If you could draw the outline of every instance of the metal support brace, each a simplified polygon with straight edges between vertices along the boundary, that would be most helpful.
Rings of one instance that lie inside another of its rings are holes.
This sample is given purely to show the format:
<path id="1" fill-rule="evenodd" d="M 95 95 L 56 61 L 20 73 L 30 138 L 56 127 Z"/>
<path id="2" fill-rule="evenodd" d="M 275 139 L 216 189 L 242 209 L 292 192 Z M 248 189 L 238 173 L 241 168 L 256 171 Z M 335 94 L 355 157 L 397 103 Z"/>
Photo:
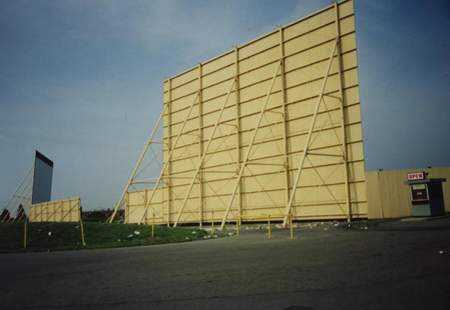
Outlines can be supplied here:
<path id="1" fill-rule="evenodd" d="M 190 106 L 188 113 L 185 118 L 179 131 L 174 141 L 174 143 L 161 170 L 160 174 L 152 190 L 152 192 L 146 206 L 145 207 L 144 212 L 138 224 L 141 224 L 146 212 L 151 204 L 160 183 L 163 178 L 166 168 L 171 159 L 172 156 L 178 141 L 182 134 L 190 115 L 191 115 L 193 108 L 199 97 L 199 93 L 197 92 Z M 154 210 L 151 211 L 154 212 Z"/>
<path id="2" fill-rule="evenodd" d="M 172 79 L 168 79 L 168 100 L 167 104 L 168 108 L 167 119 L 167 145 L 168 143 L 167 151 L 169 154 L 172 148 L 172 125 L 173 127 L 172 120 Z M 172 175 L 172 164 L 170 160 L 167 160 L 167 173 L 165 182 L 167 186 L 167 227 L 170 227 L 170 218 L 172 203 L 172 198 L 173 194 L 172 189 L 172 178 L 167 178 Z"/>
<path id="3" fill-rule="evenodd" d="M 284 32 L 284 28 L 280 26 L 279 30 L 280 38 L 280 49 L 282 62 L 281 63 L 281 68 L 282 102 L 282 106 L 283 128 L 283 135 L 284 167 L 285 189 L 285 203 L 288 203 L 290 191 L 289 192 L 290 185 L 289 164 L 289 160 L 288 156 L 289 152 L 289 148 L 288 137 L 289 137 L 287 121 L 288 120 L 287 107 L 287 100 L 286 83 L 285 70 L 286 72 L 285 63 Z"/>
<path id="4" fill-rule="evenodd" d="M 348 163 L 347 144 L 345 124 L 345 120 L 344 103 L 345 98 L 343 92 L 343 78 L 342 69 L 341 52 L 340 27 L 339 8 L 337 2 L 334 3 L 335 13 L 335 20 L 337 41 L 336 45 L 337 53 L 338 72 L 339 94 L 341 100 L 339 100 L 340 104 L 341 120 L 342 150 L 343 150 L 343 163 L 345 183 L 345 189 L 347 212 L 347 222 L 351 222 L 352 213 L 350 192 L 349 183 Z"/>
<path id="5" fill-rule="evenodd" d="M 241 129 L 240 122 L 241 113 L 240 100 L 240 76 L 239 53 L 239 48 L 235 47 L 234 51 L 235 57 L 235 74 L 236 84 L 235 88 L 236 90 L 235 94 L 236 98 L 236 116 L 235 120 L 236 132 L 236 174 L 239 171 L 241 162 L 241 146 L 240 127 Z M 237 190 L 238 210 L 239 215 L 238 217 L 239 225 L 241 224 L 242 212 L 242 184 L 240 184 Z"/>
<path id="6" fill-rule="evenodd" d="M 265 112 L 275 83 L 276 78 L 280 69 L 281 61 L 279 61 L 274 72 L 271 83 L 268 89 L 267 93 L 265 97 L 265 101 L 261 109 L 257 123 L 257 124 L 253 130 L 253 134 L 249 143 L 247 151 L 243 159 L 236 182 L 236 184 L 234 188 L 227 207 L 223 218 L 221 224 L 220 228 L 222 231 L 224 227 L 233 202 L 235 198 L 237 190 L 240 185 L 241 179 L 248 162 L 250 153 L 252 149 L 258 130 Z"/>
<path id="7" fill-rule="evenodd" d="M 321 89 L 319 93 L 312 119 L 308 132 L 308 134 L 303 148 L 303 152 L 298 165 L 298 170 L 294 182 L 288 203 L 286 207 L 283 223 L 283 226 L 286 226 L 290 215 L 293 202 L 295 198 L 296 191 L 302 171 L 303 171 L 304 162 L 308 152 L 311 138 L 316 121 L 321 102 L 323 97 L 330 71 L 337 45 L 338 38 L 336 38 L 331 54 L 329 58 L 326 72 L 323 78 Z"/>
<path id="8" fill-rule="evenodd" d="M 199 130 L 198 134 L 199 144 L 199 157 L 201 158 L 204 152 L 203 147 L 203 98 L 202 98 L 203 80 L 202 82 L 203 70 L 201 62 L 198 66 L 199 93 L 199 105 L 198 112 Z M 203 197 L 204 195 L 204 191 L 203 176 L 202 172 L 203 162 L 200 162 L 200 170 L 198 174 L 198 181 L 200 201 L 199 216 L 199 227 L 202 228 L 203 221 L 204 201 Z"/>
<path id="9" fill-rule="evenodd" d="M 247 165 L 251 165 L 268 166 L 276 166 L 285 167 L 285 165 L 284 164 L 270 163 L 262 163 L 249 161 L 248 163 L 247 161 Z"/>
<path id="10" fill-rule="evenodd" d="M 211 143 L 213 139 L 219 124 L 224 111 L 226 107 L 233 89 L 237 80 L 233 79 L 233 81 L 227 94 L 224 102 L 218 115 L 214 126 L 206 145 L 203 153 L 201 157 L 198 165 L 195 171 L 190 184 L 176 218 L 173 226 L 176 227 L 183 211 L 188 199 L 189 199 L 193 186 L 197 177 L 202 169 L 203 162 L 208 152 Z"/>
<path id="11" fill-rule="evenodd" d="M 339 97 L 332 95 L 328 94 L 324 94 L 324 97 L 328 97 L 341 101 L 343 100 Z"/>
<path id="12" fill-rule="evenodd" d="M 285 113 L 284 112 L 269 110 L 265 111 L 268 113 L 272 113 L 282 115 L 284 118 Z"/>
<path id="13" fill-rule="evenodd" d="M 112 223 L 120 206 L 124 199 L 126 193 L 133 180 L 148 149 L 153 142 L 160 123 L 164 114 L 166 110 L 167 106 L 165 106 L 163 110 L 160 114 L 156 123 L 150 135 L 150 137 L 147 141 L 142 151 L 129 179 L 128 180 L 126 185 L 122 192 L 122 193 L 114 208 L 114 209 L 113 213 L 109 219 L 109 223 Z"/>
<path id="14" fill-rule="evenodd" d="M 343 155 L 339 154 L 334 154 L 322 153 L 312 152 L 308 152 L 307 156 L 308 155 L 318 156 L 333 157 L 343 158 Z"/>

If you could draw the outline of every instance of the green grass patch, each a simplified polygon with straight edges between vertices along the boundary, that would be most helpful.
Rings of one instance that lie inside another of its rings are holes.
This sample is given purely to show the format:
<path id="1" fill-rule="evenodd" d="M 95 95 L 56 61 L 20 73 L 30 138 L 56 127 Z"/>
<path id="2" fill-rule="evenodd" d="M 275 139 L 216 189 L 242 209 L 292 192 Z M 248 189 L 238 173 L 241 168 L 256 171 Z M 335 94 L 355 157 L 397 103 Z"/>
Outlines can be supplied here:
<path id="1" fill-rule="evenodd" d="M 29 223 L 27 237 L 27 249 L 23 249 L 24 223 L 0 223 L 0 252 L 44 251 L 66 250 L 121 247 L 146 245 L 175 242 L 183 242 L 201 239 L 208 234 L 206 231 L 194 228 L 181 227 L 173 228 L 169 228 L 165 226 L 155 226 L 155 238 L 151 237 L 151 226 L 132 224 L 110 224 L 98 222 L 85 222 L 84 227 L 86 246 L 82 245 L 81 240 L 80 223 Z"/>

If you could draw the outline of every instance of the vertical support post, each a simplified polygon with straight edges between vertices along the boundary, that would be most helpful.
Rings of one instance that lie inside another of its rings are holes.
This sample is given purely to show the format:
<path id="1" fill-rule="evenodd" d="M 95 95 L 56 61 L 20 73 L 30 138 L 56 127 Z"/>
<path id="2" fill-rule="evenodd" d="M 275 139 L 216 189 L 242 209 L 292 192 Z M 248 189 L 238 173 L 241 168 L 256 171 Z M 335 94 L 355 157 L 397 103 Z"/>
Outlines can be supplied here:
<path id="1" fill-rule="evenodd" d="M 167 145 L 167 154 L 171 153 L 172 147 L 172 80 L 173 79 L 169 78 L 168 83 L 168 91 L 167 114 L 167 134 L 168 138 Z M 167 201 L 167 227 L 170 227 L 170 216 L 172 208 L 172 180 L 170 177 L 172 174 L 172 166 L 171 159 L 167 159 L 167 176 L 170 176 L 166 180 L 168 194 Z"/>
<path id="2" fill-rule="evenodd" d="M 239 236 L 240 236 L 240 231 L 241 221 L 241 217 L 239 216 L 236 220 L 236 235 Z"/>
<path id="3" fill-rule="evenodd" d="M 148 189 L 145 189 L 144 192 L 144 206 L 148 205 L 147 204 L 148 198 Z M 147 225 L 148 223 L 148 219 L 147 221 L 148 217 L 147 214 L 147 210 L 145 210 L 145 217 L 144 224 Z"/>
<path id="4" fill-rule="evenodd" d="M 345 183 L 345 195 L 347 211 L 347 223 L 351 222 L 352 214 L 351 200 L 350 193 L 349 183 L 348 162 L 347 142 L 345 124 L 346 123 L 345 116 L 345 97 L 343 91 L 343 77 L 342 70 L 343 72 L 341 57 L 342 49 L 340 35 L 339 10 L 338 3 L 336 2 L 334 3 L 335 11 L 335 21 L 336 27 L 337 47 L 336 46 L 337 53 L 338 75 L 339 92 L 340 102 L 341 133 L 342 138 L 343 163 Z"/>
<path id="5" fill-rule="evenodd" d="M 290 238 L 291 240 L 295 239 L 294 233 L 293 222 L 293 216 L 291 212 L 289 215 L 289 224 L 290 234 Z"/>
<path id="6" fill-rule="evenodd" d="M 129 198 L 129 193 L 127 190 L 124 201 L 125 205 L 124 223 L 129 223 L 130 217 L 129 219 L 130 215 Z"/>
<path id="7" fill-rule="evenodd" d="M 202 76 L 202 65 L 201 62 L 198 66 L 199 93 L 198 119 L 199 123 L 199 131 L 198 135 L 199 139 L 199 158 L 203 157 L 203 112 L 202 91 L 203 87 Z M 199 225 L 202 229 L 203 216 L 204 204 L 203 194 L 204 196 L 203 179 L 203 164 L 202 160 L 199 164 L 200 168 L 198 175 L 199 196 L 200 200 L 199 207 L 200 207 L 199 212 Z"/>
<path id="8" fill-rule="evenodd" d="M 212 211 L 211 220 L 212 218 L 211 225 L 211 234 L 212 236 L 215 232 L 214 221 L 214 211 Z"/>
<path id="9" fill-rule="evenodd" d="M 320 104 L 323 99 L 325 88 L 328 80 L 329 74 L 336 49 L 337 45 L 337 39 L 336 39 L 329 58 L 326 72 L 323 78 L 321 89 L 319 93 L 315 108 L 310 125 L 305 143 L 303 147 L 303 152 L 299 162 L 298 169 L 294 182 L 291 193 L 289 201 L 286 207 L 283 223 L 284 227 L 287 224 L 289 215 L 291 212 L 292 205 L 295 198 L 296 191 L 303 168 L 305 159 L 307 155 L 312 134 L 317 118 L 318 113 L 320 106 Z"/>
<path id="10" fill-rule="evenodd" d="M 272 238 L 271 223 L 271 217 L 269 214 L 267 218 L 268 224 L 267 228 L 268 232 L 267 235 L 268 239 L 271 239 Z"/>
<path id="11" fill-rule="evenodd" d="M 281 78 L 282 100 L 283 134 L 283 138 L 284 148 L 283 147 L 284 155 L 284 159 L 285 181 L 285 203 L 287 204 L 289 201 L 289 197 L 290 193 L 289 189 L 290 185 L 289 168 L 289 160 L 288 156 L 289 152 L 288 135 L 288 128 L 287 123 L 288 119 L 287 106 L 287 102 L 286 81 L 285 74 L 286 70 L 285 65 L 285 59 L 284 36 L 284 28 L 280 27 L 279 31 L 280 35 L 280 41 L 281 63 Z"/>
<path id="12" fill-rule="evenodd" d="M 84 225 L 82 220 L 81 219 L 80 217 L 80 227 L 81 237 L 81 241 L 83 246 L 86 246 L 84 231 Z"/>
<path id="13" fill-rule="evenodd" d="M 241 145 L 240 130 L 241 126 L 240 125 L 240 117 L 241 113 L 240 100 L 240 80 L 239 76 L 240 72 L 239 59 L 239 48 L 235 47 L 234 51 L 235 55 L 235 87 L 236 93 L 235 91 L 236 99 L 236 119 L 235 123 L 236 129 L 236 174 L 238 174 L 240 169 L 241 159 L 241 153 L 240 149 Z M 238 212 L 238 216 L 239 226 L 241 219 L 243 210 L 242 209 L 242 184 L 240 181 L 237 190 Z M 239 235 L 239 228 L 238 233 Z"/>
<path id="14" fill-rule="evenodd" d="M 85 238 L 84 229 L 82 218 L 81 204 L 79 199 L 78 203 L 79 209 L 80 226 L 81 242 L 83 246 L 86 246 Z"/>
<path id="15" fill-rule="evenodd" d="M 151 238 L 154 239 L 155 235 L 155 214 L 156 213 L 152 212 L 152 221 L 151 234 Z"/>
<path id="16" fill-rule="evenodd" d="M 25 250 L 27 247 L 27 221 L 28 223 L 27 218 L 25 218 L 24 223 L 24 227 L 23 242 L 23 246 Z"/>

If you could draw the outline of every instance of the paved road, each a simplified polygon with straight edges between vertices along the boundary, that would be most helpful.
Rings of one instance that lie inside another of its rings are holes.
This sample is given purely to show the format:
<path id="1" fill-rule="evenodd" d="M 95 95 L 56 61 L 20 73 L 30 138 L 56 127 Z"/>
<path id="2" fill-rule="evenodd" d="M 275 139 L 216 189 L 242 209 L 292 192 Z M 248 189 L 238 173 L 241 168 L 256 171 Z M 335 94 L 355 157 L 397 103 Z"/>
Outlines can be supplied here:
<path id="1" fill-rule="evenodd" d="M 329 309 L 450 309 L 450 218 L 427 221 L 383 223 L 377 226 L 369 225 L 368 229 L 348 230 L 318 226 L 312 229 L 304 228 L 298 231 L 296 240 L 287 240 L 287 231 L 275 231 L 273 240 L 266 240 L 262 231 L 246 231 L 239 238 L 234 237 L 186 243 L 130 248 L 65 252 L 18 254 L 0 254 L 0 309 L 239 309 L 288 309 L 292 310 Z"/>

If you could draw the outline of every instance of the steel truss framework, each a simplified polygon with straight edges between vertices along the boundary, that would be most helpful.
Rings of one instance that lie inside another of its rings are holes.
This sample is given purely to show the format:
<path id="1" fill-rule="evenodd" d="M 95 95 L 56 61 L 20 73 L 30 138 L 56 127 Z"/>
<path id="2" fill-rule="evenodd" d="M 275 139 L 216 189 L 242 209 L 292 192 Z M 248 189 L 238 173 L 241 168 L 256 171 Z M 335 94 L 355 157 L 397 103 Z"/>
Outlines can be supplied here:
<path id="1" fill-rule="evenodd" d="M 234 48 L 235 60 L 235 74 L 229 83 L 228 90 L 218 113 L 209 136 L 204 140 L 202 128 L 202 63 L 198 67 L 200 86 L 189 106 L 187 113 L 174 139 L 170 138 L 172 127 L 168 128 L 168 138 L 163 164 L 151 190 L 144 190 L 144 209 L 138 223 L 144 223 L 150 211 L 154 216 L 158 211 L 154 206 L 155 196 L 158 190 L 168 187 L 167 216 L 167 225 L 178 225 L 188 202 L 192 197 L 193 189 L 196 183 L 199 188 L 199 226 L 203 224 L 204 206 L 203 191 L 207 185 L 210 191 L 214 191 L 203 178 L 208 173 L 221 173 L 235 175 L 233 189 L 227 202 L 217 195 L 225 210 L 219 227 L 223 229 L 226 223 L 230 221 L 241 222 L 243 208 L 241 199 L 242 181 L 246 176 L 252 176 L 252 166 L 271 166 L 280 168 L 279 173 L 284 175 L 284 186 L 285 206 L 282 219 L 285 226 L 291 215 L 301 177 L 307 163 L 313 170 L 337 205 L 346 213 L 347 222 L 352 220 L 352 205 L 349 184 L 349 166 L 348 162 L 345 111 L 346 99 L 344 95 L 341 41 L 338 3 L 334 4 L 336 33 L 327 61 L 326 69 L 321 78 L 321 87 L 317 95 L 303 147 L 299 158 L 293 168 L 289 163 L 292 156 L 289 152 L 288 137 L 288 127 L 284 27 L 279 28 L 279 59 L 274 65 L 273 74 L 259 110 L 257 121 L 251 132 L 251 137 L 245 154 L 241 154 L 240 119 L 240 88 L 239 47 Z M 175 150 L 183 135 L 187 134 L 186 125 L 196 105 L 199 110 L 199 133 L 197 134 L 199 147 L 198 161 L 192 174 L 185 177 L 191 181 L 181 197 L 177 197 L 180 203 L 174 219 L 170 218 L 171 203 L 174 193 L 171 189 L 172 179 L 184 177 L 171 175 L 171 161 Z M 232 126 L 235 130 L 236 157 L 235 170 L 217 171 L 204 165 L 215 149 L 210 150 L 217 133 L 223 126 Z M 283 147 L 281 155 L 284 159 L 284 163 L 271 163 L 252 156 L 260 128 L 282 123 L 283 131 Z M 324 178 L 312 162 L 319 157 L 332 157 L 340 160 L 343 170 L 343 182 L 345 189 L 345 200 L 338 199 L 329 188 Z M 153 145 L 158 143 L 161 147 L 163 143 L 155 140 L 155 135 L 165 115 L 170 114 L 172 100 L 170 91 L 167 105 L 166 103 L 142 151 L 109 221 L 112 222 L 118 210 L 126 201 L 127 193 L 132 185 L 141 182 L 135 177 L 144 158 Z M 331 128 L 340 147 L 338 153 L 323 152 L 312 147 L 313 142 L 325 130 Z M 276 109 L 268 108 L 275 82 L 278 77 L 281 81 L 282 105 Z M 333 63 L 337 65 L 338 95 L 327 93 L 326 88 Z M 328 107 L 324 97 L 338 102 L 340 119 L 339 124 L 333 123 L 331 112 L 336 111 Z M 234 120 L 224 119 L 224 111 L 233 106 L 228 103 L 233 94 L 236 99 Z M 317 122 L 319 111 L 327 116 L 328 122 L 319 126 Z M 270 113 L 280 116 L 278 121 L 269 123 L 266 117 Z M 237 201 L 237 216 L 230 217 L 234 201 Z M 289 174 L 290 170 L 296 170 L 293 179 Z M 261 192 L 265 192 L 264 186 L 258 182 Z M 172 81 L 168 79 L 170 90 Z M 263 120 L 267 121 L 263 127 Z M 269 193 L 267 198 L 271 200 Z"/>
<path id="2" fill-rule="evenodd" d="M 31 204 L 32 188 L 33 184 L 33 167 L 31 167 L 27 174 L 10 199 L 7 203 L 0 216 L 0 223 L 7 222 L 13 222 L 17 221 L 22 220 L 20 214 L 26 215 L 29 208 Z"/>

